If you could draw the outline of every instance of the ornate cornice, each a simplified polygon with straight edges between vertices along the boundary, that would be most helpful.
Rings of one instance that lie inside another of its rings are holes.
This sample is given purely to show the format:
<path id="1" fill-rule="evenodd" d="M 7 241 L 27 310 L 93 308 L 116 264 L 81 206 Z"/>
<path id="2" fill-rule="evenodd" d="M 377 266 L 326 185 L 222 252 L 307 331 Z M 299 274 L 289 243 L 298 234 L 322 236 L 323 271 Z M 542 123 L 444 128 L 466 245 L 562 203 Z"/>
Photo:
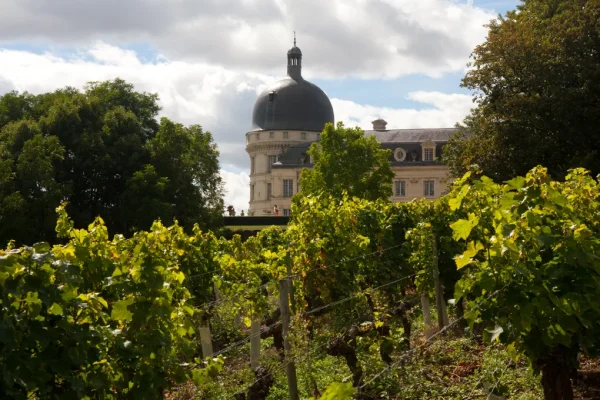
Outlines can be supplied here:
<path id="1" fill-rule="evenodd" d="M 248 154 L 254 153 L 274 151 L 281 151 L 288 147 L 299 144 L 304 143 L 301 141 L 272 141 L 266 142 L 257 142 L 251 143 L 246 146 L 246 150 Z"/>

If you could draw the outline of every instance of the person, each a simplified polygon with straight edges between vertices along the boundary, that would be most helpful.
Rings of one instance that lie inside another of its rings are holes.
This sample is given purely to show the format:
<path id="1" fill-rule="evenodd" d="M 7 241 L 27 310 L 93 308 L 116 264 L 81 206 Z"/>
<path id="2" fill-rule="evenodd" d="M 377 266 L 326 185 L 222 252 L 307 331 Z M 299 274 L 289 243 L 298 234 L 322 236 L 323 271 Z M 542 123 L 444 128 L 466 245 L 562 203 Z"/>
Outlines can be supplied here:
<path id="1" fill-rule="evenodd" d="M 245 216 L 244 211 L 242 208 L 240 216 L 241 214 L 242 217 Z"/>
<path id="2" fill-rule="evenodd" d="M 277 216 L 279 215 L 279 210 L 277 206 L 278 205 L 274 205 L 274 215 Z"/>

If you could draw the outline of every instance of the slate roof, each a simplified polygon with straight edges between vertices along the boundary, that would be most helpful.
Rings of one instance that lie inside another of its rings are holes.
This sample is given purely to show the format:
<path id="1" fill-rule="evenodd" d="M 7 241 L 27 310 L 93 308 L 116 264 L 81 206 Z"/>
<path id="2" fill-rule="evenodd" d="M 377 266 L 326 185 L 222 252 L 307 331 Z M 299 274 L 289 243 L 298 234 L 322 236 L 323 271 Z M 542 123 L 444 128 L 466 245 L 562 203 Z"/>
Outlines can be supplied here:
<path id="1" fill-rule="evenodd" d="M 374 135 L 384 149 L 390 149 L 392 153 L 390 160 L 393 166 L 437 165 L 441 165 L 441 161 L 423 161 L 421 144 L 427 141 L 432 141 L 436 143 L 436 158 L 440 158 L 444 146 L 456 129 L 450 128 L 435 129 L 400 129 L 380 131 L 365 131 L 366 136 Z M 311 167 L 309 156 L 306 153 L 310 146 L 310 143 L 303 143 L 289 146 L 278 158 L 282 165 L 274 165 L 273 168 L 286 168 Z M 406 159 L 402 162 L 396 161 L 393 155 L 394 150 L 401 146 L 406 152 Z"/>
<path id="2" fill-rule="evenodd" d="M 366 130 L 364 135 L 369 136 L 374 135 L 379 142 L 384 143 L 422 143 L 429 140 L 436 142 L 447 142 L 455 130 L 454 128 L 426 128 L 424 129 L 395 129 L 382 131 Z"/>
<path id="3" fill-rule="evenodd" d="M 252 120 L 252 131 L 263 130 L 293 130 L 321 132 L 328 122 L 334 123 L 334 112 L 330 101 L 326 94 L 317 86 L 305 80 L 301 76 L 293 77 L 288 76 L 265 89 L 259 96 L 254 105 Z"/>

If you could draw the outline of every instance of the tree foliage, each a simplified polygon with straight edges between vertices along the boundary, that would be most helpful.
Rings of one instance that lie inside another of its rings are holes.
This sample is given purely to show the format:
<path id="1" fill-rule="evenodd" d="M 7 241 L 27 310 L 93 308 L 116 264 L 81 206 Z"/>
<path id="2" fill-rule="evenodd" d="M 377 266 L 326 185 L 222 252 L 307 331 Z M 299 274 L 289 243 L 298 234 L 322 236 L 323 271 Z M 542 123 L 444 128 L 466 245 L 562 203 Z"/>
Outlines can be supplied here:
<path id="1" fill-rule="evenodd" d="M 598 183 L 581 169 L 571 170 L 565 182 L 551 181 L 545 169 L 540 167 L 533 170 L 525 177 L 517 177 L 500 186 L 485 176 L 466 185 L 464 177 L 462 187 L 449 195 L 454 197 L 453 208 L 465 210 L 469 218 L 461 218 L 452 224 L 455 239 L 466 241 L 466 250 L 455 257 L 457 268 L 463 271 L 462 278 L 456 285 L 456 299 L 467 297 L 470 305 L 466 317 L 472 323 L 476 321 L 483 322 L 491 339 L 498 339 L 517 348 L 530 359 L 534 368 L 542 371 L 542 381 L 546 399 L 572 399 L 570 373 L 577 365 L 577 355 L 581 347 L 586 353 L 597 354 L 600 349 L 600 311 L 597 300 L 600 295 L 599 221 L 598 217 L 600 192 Z"/>
<path id="2" fill-rule="evenodd" d="M 314 168 L 303 170 L 300 181 L 301 190 L 300 196 L 322 193 L 338 198 L 342 197 L 344 192 L 349 195 L 369 200 L 386 199 L 392 195 L 392 180 L 394 176 L 389 159 L 391 151 L 382 149 L 374 136 L 366 137 L 360 128 L 345 128 L 342 122 L 338 122 L 337 126 L 328 123 L 321 135 L 321 139 L 311 145 L 309 152 L 314 161 Z"/>
<path id="3" fill-rule="evenodd" d="M 497 181 L 507 180 L 518 175 L 524 175 L 536 165 L 544 165 L 552 176 L 562 179 L 570 168 L 584 167 L 594 174 L 600 173 L 600 137 L 597 133 L 600 115 L 597 111 L 600 104 L 600 71 L 598 67 L 600 50 L 600 0 L 523 0 L 518 9 L 490 22 L 487 40 L 474 50 L 471 68 L 463 80 L 463 86 L 475 91 L 476 107 L 459 127 L 458 132 L 444 150 L 445 160 L 450 166 L 455 176 L 460 176 L 473 164 L 478 164 L 486 175 Z"/>
<path id="4" fill-rule="evenodd" d="M 202 227 L 216 227 L 222 212 L 222 193 L 217 150 L 211 134 L 197 125 L 186 127 L 164 118 L 157 120 L 159 98 L 154 94 L 136 92 L 132 85 L 117 79 L 112 81 L 90 83 L 83 92 L 68 88 L 40 95 L 10 92 L 0 98 L 0 244 L 13 239 L 22 244 L 53 239 L 54 209 L 63 201 L 69 201 L 68 211 L 77 226 L 86 226 L 98 216 L 102 217 L 111 233 L 131 234 L 136 230 L 149 228 L 157 218 L 169 222 L 176 218 L 189 231 L 195 222 Z"/>

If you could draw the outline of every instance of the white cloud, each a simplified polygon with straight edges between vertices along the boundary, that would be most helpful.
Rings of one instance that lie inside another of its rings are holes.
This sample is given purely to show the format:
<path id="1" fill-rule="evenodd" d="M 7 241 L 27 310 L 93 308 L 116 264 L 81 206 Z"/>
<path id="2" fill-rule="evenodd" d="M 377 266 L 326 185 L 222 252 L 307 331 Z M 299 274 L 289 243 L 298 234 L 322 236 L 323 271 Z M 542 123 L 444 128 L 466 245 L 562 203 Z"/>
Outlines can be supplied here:
<path id="1" fill-rule="evenodd" d="M 372 129 L 372 121 L 379 118 L 385 119 L 388 123 L 387 127 L 391 129 L 412 128 L 445 128 L 452 127 L 466 116 L 473 105 L 471 96 L 462 94 L 448 94 L 437 92 L 409 92 L 408 99 L 431 106 L 424 109 L 398 109 L 357 104 L 355 102 L 339 99 L 331 99 L 337 121 L 344 121 L 346 126 L 358 126 L 364 129 Z"/>
<path id="2" fill-rule="evenodd" d="M 472 1 L 442 0 L 196 0 L 108 0 L 102 1 L 42 0 L 2 0 L 0 19 L 0 43 L 38 41 L 66 46 L 87 46 L 99 38 L 112 43 L 147 43 L 170 58 L 221 65 L 243 71 L 279 73 L 284 52 L 291 46 L 292 30 L 297 30 L 299 47 L 306 49 L 305 60 L 311 64 L 310 73 L 322 77 L 337 77 L 349 75 L 371 78 L 378 77 L 396 77 L 419 73 L 437 77 L 447 72 L 462 71 L 473 48 L 485 39 L 486 31 L 484 27 L 496 14 L 473 5 Z"/>
<path id="3" fill-rule="evenodd" d="M 233 205 L 238 216 L 239 215 L 243 209 L 246 215 L 247 215 L 248 208 L 250 179 L 248 174 L 244 172 L 239 173 L 235 173 L 222 170 L 221 173 L 224 183 L 224 192 L 225 190 L 224 203 L 225 207 Z"/>
<path id="4" fill-rule="evenodd" d="M 134 84 L 137 90 L 159 93 L 162 109 L 161 114 L 184 124 L 202 124 L 204 128 L 212 132 L 220 150 L 222 171 L 226 192 L 225 205 L 233 204 L 238 213 L 243 209 L 247 211 L 249 178 L 246 172 L 249 164 L 245 148 L 245 134 L 250 125 L 252 108 L 257 94 L 267 84 L 278 78 L 265 75 L 237 72 L 209 64 L 165 59 L 156 63 L 143 63 L 133 52 L 99 42 L 89 49 L 83 49 L 77 56 L 68 58 L 59 57 L 50 53 L 38 54 L 22 51 L 0 49 L 0 94 L 13 89 L 35 93 L 43 93 L 67 86 L 81 88 L 89 81 L 112 79 L 120 77 Z M 343 121 L 350 126 L 358 125 L 365 129 L 371 129 L 371 121 L 379 117 L 387 119 L 389 128 L 450 127 L 464 118 L 472 105 L 470 96 L 461 94 L 448 94 L 437 92 L 411 92 L 407 99 L 428 105 L 423 109 L 400 109 L 368 106 L 341 99 L 332 99 L 336 120 Z"/>
<path id="5" fill-rule="evenodd" d="M 90 48 L 82 50 L 76 57 L 62 58 L 49 53 L 35 54 L 30 52 L 0 49 L 0 94 L 9 90 L 28 91 L 34 94 L 48 92 L 67 86 L 82 88 L 88 81 L 100 81 L 120 77 L 135 85 L 136 90 L 158 93 L 162 109 L 161 114 L 184 124 L 202 124 L 204 128 L 212 132 L 221 152 L 221 161 L 242 167 L 246 165 L 239 157 L 240 153 L 245 154 L 245 133 L 251 124 L 251 113 L 257 90 L 276 78 L 260 74 L 240 73 L 217 66 L 199 63 L 166 60 L 158 63 L 142 63 L 134 52 L 100 42 Z"/>

